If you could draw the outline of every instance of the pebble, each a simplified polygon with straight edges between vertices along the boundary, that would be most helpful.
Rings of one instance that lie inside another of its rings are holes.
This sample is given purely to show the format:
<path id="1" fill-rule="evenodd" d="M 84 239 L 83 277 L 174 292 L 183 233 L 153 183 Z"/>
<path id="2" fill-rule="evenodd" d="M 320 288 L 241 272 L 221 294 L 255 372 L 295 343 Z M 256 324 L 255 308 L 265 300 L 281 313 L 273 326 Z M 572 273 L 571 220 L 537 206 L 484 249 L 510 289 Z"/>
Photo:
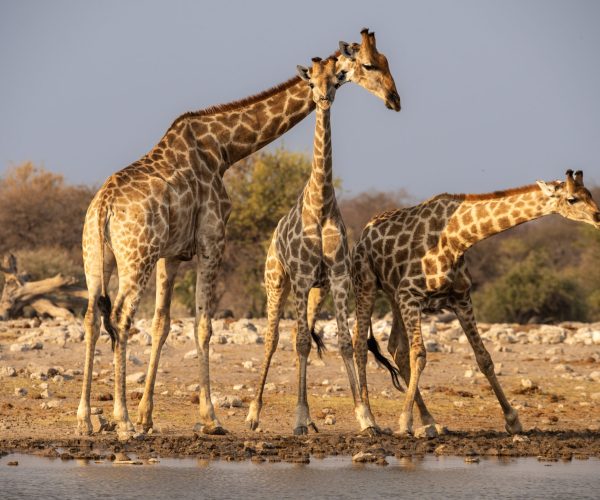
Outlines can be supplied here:
<path id="1" fill-rule="evenodd" d="M 324 424 L 327 425 L 335 425 L 336 421 L 336 419 L 334 415 L 327 415 L 324 420 Z"/>
<path id="2" fill-rule="evenodd" d="M 358 463 L 371 463 L 376 461 L 378 457 L 372 453 L 360 451 L 361 452 L 359 452 L 352 456 L 352 461 Z"/>
<path id="3" fill-rule="evenodd" d="M 28 393 L 27 389 L 20 387 L 19 388 L 15 388 L 14 392 L 16 396 L 21 397 L 25 397 Z"/>
<path id="4" fill-rule="evenodd" d="M 146 374 L 145 372 L 136 372 L 132 374 L 131 374 L 126 377 L 126 382 L 129 383 L 143 384 L 145 382 Z"/>
<path id="5" fill-rule="evenodd" d="M 419 427 L 414 430 L 414 437 L 418 439 L 431 439 L 437 437 L 438 435 L 435 425 L 431 424 L 432 425 L 423 426 Z"/>
<path id="6" fill-rule="evenodd" d="M 6 376 L 7 377 L 16 377 L 17 373 L 15 368 L 11 366 L 7 366 L 2 368 L 2 375 Z"/>

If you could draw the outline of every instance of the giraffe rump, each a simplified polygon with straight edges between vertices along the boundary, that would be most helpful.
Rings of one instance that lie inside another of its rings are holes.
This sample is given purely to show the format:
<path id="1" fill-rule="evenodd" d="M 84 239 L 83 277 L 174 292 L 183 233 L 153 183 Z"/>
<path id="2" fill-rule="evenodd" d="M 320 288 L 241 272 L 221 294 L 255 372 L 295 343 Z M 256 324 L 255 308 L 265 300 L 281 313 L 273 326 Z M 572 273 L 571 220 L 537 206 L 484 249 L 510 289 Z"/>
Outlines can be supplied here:
<path id="1" fill-rule="evenodd" d="M 111 340 L 111 348 L 113 352 L 117 341 L 117 334 L 116 330 L 112 324 L 110 318 L 112 308 L 110 298 L 107 294 L 102 296 L 98 297 L 97 302 L 98 307 L 102 315 L 103 325 Z"/>
<path id="2" fill-rule="evenodd" d="M 316 333 L 314 329 L 312 329 L 310 333 L 312 338 L 315 343 L 317 348 L 317 352 L 318 356 L 322 359 L 322 354 L 324 353 L 322 352 L 326 350 L 326 347 L 322 338 L 319 334 Z"/>
<path id="3" fill-rule="evenodd" d="M 368 337 L 367 342 L 368 350 L 372 352 L 378 364 L 386 368 L 390 373 L 394 387 L 401 392 L 405 392 L 399 381 L 398 377 L 400 373 L 398 368 L 392 365 L 392 363 L 383 355 L 381 351 L 378 343 L 376 339 L 373 334 L 372 328 L 372 324 L 370 324 Z"/>

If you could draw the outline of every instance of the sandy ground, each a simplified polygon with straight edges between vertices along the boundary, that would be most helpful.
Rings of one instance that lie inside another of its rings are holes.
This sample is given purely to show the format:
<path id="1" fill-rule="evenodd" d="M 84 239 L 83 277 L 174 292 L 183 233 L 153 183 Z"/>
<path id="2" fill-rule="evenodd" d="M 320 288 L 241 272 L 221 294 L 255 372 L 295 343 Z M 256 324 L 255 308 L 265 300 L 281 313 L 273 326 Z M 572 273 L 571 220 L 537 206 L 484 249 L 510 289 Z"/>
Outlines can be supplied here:
<path id="1" fill-rule="evenodd" d="M 241 399 L 241 407 L 215 407 L 228 435 L 209 436 L 193 431 L 197 413 L 197 360 L 185 355 L 195 348 L 191 340 L 167 343 L 163 349 L 156 390 L 154 416 L 157 433 L 121 444 L 113 431 L 82 438 L 75 436 L 76 412 L 81 388 L 84 342 L 43 343 L 43 348 L 16 352 L 8 347 L 28 330 L 10 325 L 0 328 L 0 451 L 17 450 L 54 456 L 98 458 L 122 451 L 136 452 L 141 456 L 192 456 L 237 459 L 305 461 L 311 454 L 316 456 L 370 452 L 374 461 L 388 455 L 405 456 L 429 453 L 465 455 L 538 456 L 551 460 L 600 456 L 600 386 L 593 375 L 599 368 L 599 345 L 556 345 L 485 342 L 500 372 L 499 379 L 510 401 L 518 410 L 525 430 L 524 437 L 513 438 L 505 433 L 503 415 L 486 379 L 477 371 L 474 356 L 468 344 L 454 342 L 442 350 L 453 352 L 428 352 L 427 365 L 420 384 L 425 401 L 439 424 L 447 427 L 449 433 L 430 439 L 385 435 L 373 437 L 359 435 L 347 380 L 335 343 L 330 343 L 321 362 L 313 349 L 308 373 L 310 412 L 321 432 L 299 437 L 292 436 L 296 393 L 295 356 L 288 337 L 292 322 L 284 321 L 279 349 L 273 359 L 261 419 L 261 432 L 248 431 L 244 420 L 256 385 L 264 347 L 260 344 L 212 344 L 211 384 L 218 401 Z M 395 431 L 404 395 L 393 388 L 388 373 L 370 361 L 368 371 L 372 409 L 380 427 Z M 112 412 L 112 355 L 105 335 L 98 343 L 91 406 L 100 409 L 109 420 Z M 131 342 L 127 373 L 145 372 L 149 347 Z M 128 409 L 135 423 L 143 384 L 128 382 Z M 27 395 L 16 395 L 17 389 L 26 389 Z M 415 410 L 415 427 L 421 425 Z M 256 320 L 259 331 L 265 320 Z"/>

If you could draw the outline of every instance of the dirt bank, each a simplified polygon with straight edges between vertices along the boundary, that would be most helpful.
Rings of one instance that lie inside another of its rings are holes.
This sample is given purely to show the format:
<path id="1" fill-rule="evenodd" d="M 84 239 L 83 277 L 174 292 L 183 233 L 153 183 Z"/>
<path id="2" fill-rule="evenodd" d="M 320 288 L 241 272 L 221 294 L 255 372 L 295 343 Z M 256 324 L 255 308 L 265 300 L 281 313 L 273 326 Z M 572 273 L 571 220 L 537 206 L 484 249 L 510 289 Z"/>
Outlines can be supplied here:
<path id="1" fill-rule="evenodd" d="M 189 332 L 189 320 L 174 322 L 172 334 L 163 351 L 156 390 L 154 420 L 158 433 L 122 445 L 113 432 L 82 438 L 74 436 L 84 354 L 81 323 L 64 324 L 0 323 L 0 449 L 78 458 L 104 456 L 125 450 L 143 456 L 193 456 L 208 458 L 305 461 L 309 455 L 318 456 L 372 452 L 371 461 L 386 455 L 407 456 L 428 453 L 459 455 L 540 456 L 555 459 L 600 456 L 600 346 L 596 342 L 597 325 L 565 325 L 548 329 L 514 325 L 488 325 L 483 328 L 485 343 L 493 357 L 501 383 L 513 405 L 518 409 L 526 436 L 515 441 L 505 433 L 502 412 L 485 378 L 478 372 L 472 352 L 451 323 L 431 323 L 426 336 L 428 343 L 428 363 L 421 381 L 425 401 L 438 422 L 449 429 L 449 434 L 430 439 L 403 438 L 390 435 L 373 437 L 359 436 L 346 376 L 328 323 L 322 324 L 328 349 L 322 361 L 313 356 L 308 370 L 310 412 L 321 432 L 302 437 L 290 436 L 294 420 L 295 392 L 295 357 L 289 341 L 290 322 L 283 322 L 281 343 L 272 364 L 259 433 L 247 431 L 244 421 L 258 378 L 263 348 L 260 342 L 264 320 L 217 325 L 211 356 L 211 376 L 216 412 L 229 433 L 225 436 L 208 436 L 192 432 L 197 416 L 197 362 Z M 374 414 L 381 428 L 395 430 L 404 395 L 394 389 L 386 372 L 369 362 L 370 395 Z M 149 339 L 142 321 L 129 345 L 128 376 L 128 400 L 130 415 L 135 423 L 149 351 Z M 104 336 L 98 344 L 91 404 L 109 420 L 112 409 L 112 354 Z M 385 324 L 375 326 L 385 349 Z M 421 425 L 416 414 L 415 427 Z"/>

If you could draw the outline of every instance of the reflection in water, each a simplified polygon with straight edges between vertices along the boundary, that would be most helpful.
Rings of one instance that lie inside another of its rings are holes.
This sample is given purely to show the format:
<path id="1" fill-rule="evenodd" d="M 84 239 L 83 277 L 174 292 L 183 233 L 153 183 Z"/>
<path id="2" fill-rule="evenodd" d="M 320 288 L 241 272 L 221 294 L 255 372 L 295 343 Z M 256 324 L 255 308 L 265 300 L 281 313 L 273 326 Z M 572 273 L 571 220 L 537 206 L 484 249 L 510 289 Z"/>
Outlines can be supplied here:
<path id="1" fill-rule="evenodd" d="M 1 499 L 34 498 L 62 498 L 85 499 L 118 497 L 139 499 L 164 498 L 326 498 L 330 499 L 345 498 L 490 498 L 509 497 L 532 498 L 595 498 L 600 488 L 600 460 L 576 461 L 569 463 L 541 463 L 534 459 L 484 459 L 478 464 L 466 464 L 463 459 L 451 457 L 399 458 L 388 457 L 389 467 L 366 464 L 353 465 L 349 458 L 330 458 L 312 461 L 309 465 L 280 463 L 225 462 L 200 459 L 175 459 L 161 458 L 157 464 L 138 466 L 79 460 L 46 459 L 23 455 L 9 455 L 0 459 L 0 495 Z M 18 459 L 19 467 L 8 467 L 6 463 Z"/>

